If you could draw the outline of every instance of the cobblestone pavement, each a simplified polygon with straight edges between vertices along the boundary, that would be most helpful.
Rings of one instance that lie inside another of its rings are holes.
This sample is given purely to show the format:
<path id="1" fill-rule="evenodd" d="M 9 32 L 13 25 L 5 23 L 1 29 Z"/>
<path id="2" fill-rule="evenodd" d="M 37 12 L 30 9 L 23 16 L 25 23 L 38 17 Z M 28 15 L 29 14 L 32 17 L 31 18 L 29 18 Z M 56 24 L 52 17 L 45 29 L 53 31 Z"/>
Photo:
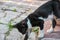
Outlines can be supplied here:
<path id="1" fill-rule="evenodd" d="M 30 15 L 28 13 L 30 13 L 33 12 L 37 7 L 40 7 L 38 5 L 40 5 L 40 2 L 37 3 L 35 1 L 36 5 L 34 3 L 32 3 L 33 5 L 32 5 L 31 4 L 29 5 L 29 3 L 27 5 L 26 2 L 25 3 L 21 3 L 19 2 L 18 5 L 15 4 L 16 2 L 13 3 L 5 3 L 5 2 L 4 3 L 0 2 L 0 40 L 23 40 L 24 36 L 22 36 L 22 34 L 21 33 L 19 33 L 17 29 L 12 29 L 12 31 L 11 30 L 9 36 L 6 36 L 6 33 L 9 30 L 9 27 L 7 25 L 9 21 L 14 18 L 14 19 L 17 18 L 17 20 L 14 21 L 12 21 L 13 24 L 17 23 L 26 17 L 27 15 Z M 60 26 L 58 26 L 55 29 L 53 33 L 51 33 L 50 34 L 46 32 L 46 30 L 50 28 L 50 24 L 51 22 L 50 21 L 47 21 L 45 22 L 45 28 L 44 28 L 45 29 L 45 37 L 42 40 L 60 40 Z M 21 15 L 21 13 L 25 13 L 26 12 L 27 13 L 21 16 L 18 15 Z M 45 2 L 41 1 L 42 3 L 41 5 Z M 25 11 L 26 8 L 28 11 L 27 12 Z M 25 6 L 24 4 L 26 4 Z M 18 6 L 18 5 L 20 5 Z M 29 9 L 31 9 L 29 10 Z M 19 20 L 17 21 L 17 20 Z M 45 1 L 46 2 L 46 1 Z M 16 12 L 17 11 L 17 12 Z M 14 15 L 14 16 L 13 16 Z M 18 17 L 17 16 L 18 16 Z M 5 38 L 6 37 L 6 38 Z M 23 38 L 22 38 L 23 37 Z"/>
<path id="2" fill-rule="evenodd" d="M 48 33 L 46 32 L 48 28 L 49 30 L 51 22 L 49 21 L 46 21 L 45 25 L 47 26 L 43 29 L 45 29 L 45 36 L 42 40 L 60 40 L 60 26 L 56 25 L 55 30 L 54 28 L 54 32 L 50 33 Z M 47 23 L 49 22 L 49 24 Z"/>
<path id="3" fill-rule="evenodd" d="M 49 33 L 45 34 L 45 38 L 43 39 L 50 40 L 60 40 L 60 30 L 59 30 L 58 30 L 60 27 L 56 27 L 58 28 L 57 29 L 56 29 L 54 29 L 57 30 L 56 32 L 55 30 L 53 33 L 47 34 Z"/>

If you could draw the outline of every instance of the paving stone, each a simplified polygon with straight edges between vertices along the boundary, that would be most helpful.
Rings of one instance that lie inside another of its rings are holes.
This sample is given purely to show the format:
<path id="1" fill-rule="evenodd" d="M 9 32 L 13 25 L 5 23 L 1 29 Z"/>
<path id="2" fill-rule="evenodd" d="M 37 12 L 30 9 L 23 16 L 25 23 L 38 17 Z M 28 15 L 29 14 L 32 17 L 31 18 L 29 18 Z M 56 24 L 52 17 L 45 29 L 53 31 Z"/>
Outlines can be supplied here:
<path id="1" fill-rule="evenodd" d="M 60 39 L 48 38 L 44 38 L 44 39 L 41 40 L 60 40 Z"/>
<path id="2" fill-rule="evenodd" d="M 27 12 L 27 13 L 18 18 L 15 21 L 13 21 L 13 24 L 17 23 L 22 20 L 21 19 L 24 19 L 27 16 L 26 14 L 28 14 L 28 15 L 31 13 L 38 7 L 41 5 L 47 2 L 46 1 L 45 2 L 41 1 L 42 2 L 42 4 L 40 4 L 40 2 L 37 3 L 36 5 L 33 5 L 30 3 L 30 6 L 28 2 L 26 3 L 24 2 L 24 3 L 20 3 L 20 5 L 19 6 L 14 3 L 8 3 L 8 2 L 4 2 L 2 3 L 2 2 L 0 2 L 0 20 L 1 22 L 8 24 L 9 21 L 10 21 L 10 19 L 12 19 L 14 18 L 20 14 L 21 14 L 20 12 L 22 11 L 24 12 L 25 11 L 25 9 L 31 8 L 32 9 L 32 12 Z M 24 35 L 21 34 L 21 33 L 19 33 L 17 29 L 12 29 L 12 31 L 10 31 L 10 34 L 6 37 L 6 40 L 23 40 L 24 37 Z M 59 31 L 60 30 L 60 27 L 56 27 L 56 29 L 55 30 L 57 30 L 56 32 L 50 34 L 45 34 L 45 37 L 42 40 L 60 40 L 60 31 Z M 8 28 L 7 25 L 0 24 L 0 40 L 5 40 L 5 36 L 7 36 L 5 34 L 8 31 Z M 17 12 L 8 11 L 8 10 L 6 11 L 1 10 L 1 8 L 15 9 L 14 8 L 19 11 Z M 48 29 L 48 27 L 49 25 L 47 25 L 47 27 L 45 28 L 45 30 Z M 4 17 L 5 14 L 4 13 L 8 13 L 6 14 L 6 17 Z M 35 36 L 34 39 L 32 38 L 32 40 L 34 40 L 35 39 Z M 24 5 L 24 4 L 26 4 Z M 22 8 L 21 7 L 22 6 Z M 27 8 L 27 7 L 29 7 Z M 13 16 L 13 15 L 15 15 Z M 17 20 L 19 20 L 17 21 Z M 47 32 L 45 31 L 45 32 Z M 35 35 L 35 34 L 33 33 Z M 36 3 L 36 2 L 35 2 Z M 27 4 L 28 3 L 28 4 Z M 28 13 L 29 13 L 29 14 Z M 50 22 L 49 22 L 50 23 Z"/>

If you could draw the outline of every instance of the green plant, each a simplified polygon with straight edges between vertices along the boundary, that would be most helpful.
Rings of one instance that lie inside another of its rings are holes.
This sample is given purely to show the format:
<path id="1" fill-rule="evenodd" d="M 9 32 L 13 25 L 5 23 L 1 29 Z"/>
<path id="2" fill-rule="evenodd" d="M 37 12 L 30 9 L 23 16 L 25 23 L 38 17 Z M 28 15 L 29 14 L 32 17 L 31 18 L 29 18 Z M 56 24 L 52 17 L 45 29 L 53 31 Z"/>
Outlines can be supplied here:
<path id="1" fill-rule="evenodd" d="M 36 27 L 31 30 L 34 32 L 38 32 L 39 30 L 40 29 Z"/>
<path id="2" fill-rule="evenodd" d="M 15 9 L 11 10 L 14 12 L 17 12 L 17 10 Z"/>
<path id="3" fill-rule="evenodd" d="M 9 31 L 12 30 L 13 26 L 12 27 L 12 23 L 13 22 L 9 21 L 8 26 L 9 27 Z"/>
<path id="4" fill-rule="evenodd" d="M 13 29 L 12 22 L 10 20 L 9 23 L 7 25 L 9 28 L 9 30 L 5 33 L 7 37 L 9 35 L 11 30 Z"/>
<path id="5" fill-rule="evenodd" d="M 39 30 L 39 28 L 38 28 L 34 30 L 34 32 L 38 32 Z"/>

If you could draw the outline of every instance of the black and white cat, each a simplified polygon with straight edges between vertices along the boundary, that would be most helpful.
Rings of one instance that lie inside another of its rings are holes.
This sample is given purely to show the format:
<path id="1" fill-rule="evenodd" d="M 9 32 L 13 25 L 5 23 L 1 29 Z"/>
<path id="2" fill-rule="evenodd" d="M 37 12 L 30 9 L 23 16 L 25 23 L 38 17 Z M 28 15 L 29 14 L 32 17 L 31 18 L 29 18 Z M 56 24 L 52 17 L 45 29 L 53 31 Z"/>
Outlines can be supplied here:
<path id="1" fill-rule="evenodd" d="M 60 11 L 59 7 L 60 9 L 59 1 L 57 0 L 51 0 L 53 1 L 49 1 L 41 6 L 39 8 L 29 15 L 28 16 L 28 17 L 23 20 L 15 25 L 12 26 L 16 27 L 19 31 L 20 32 L 23 34 L 26 34 L 26 36 L 24 40 L 27 40 L 28 36 L 29 33 L 27 33 L 31 31 L 29 31 L 27 32 L 28 29 L 33 27 L 38 26 L 40 27 L 40 35 L 37 37 L 41 38 L 44 37 L 44 21 L 47 20 L 52 20 L 52 27 L 46 32 L 51 32 L 49 33 L 53 32 L 56 24 L 56 22 L 54 18 L 55 15 L 57 18 L 60 18 L 60 12 L 58 11 Z"/>

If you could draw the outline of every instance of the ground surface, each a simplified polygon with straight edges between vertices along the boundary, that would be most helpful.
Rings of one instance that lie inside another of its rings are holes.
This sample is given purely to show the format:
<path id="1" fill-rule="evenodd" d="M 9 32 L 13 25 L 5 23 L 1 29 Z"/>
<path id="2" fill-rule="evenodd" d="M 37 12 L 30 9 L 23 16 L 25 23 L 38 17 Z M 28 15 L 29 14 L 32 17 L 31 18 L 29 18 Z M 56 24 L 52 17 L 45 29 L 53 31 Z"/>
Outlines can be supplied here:
<path id="1" fill-rule="evenodd" d="M 8 24 L 9 21 L 10 21 L 10 19 L 12 19 L 19 15 L 19 14 L 21 14 L 21 10 L 23 12 L 25 11 L 25 9 L 31 8 L 32 9 L 32 11 L 36 9 L 38 5 L 40 5 L 40 3 L 37 2 L 36 5 L 34 5 L 35 3 L 32 2 L 32 5 L 31 4 L 29 5 L 29 4 L 26 4 L 26 2 L 25 3 L 20 3 L 20 4 L 18 2 L 19 6 L 18 5 L 15 5 L 15 3 L 14 4 L 11 4 L 11 3 L 2 3 L 2 2 L 0 2 L 0 22 L 2 22 L 3 24 L 0 24 L 0 40 L 5 40 L 5 38 L 6 36 L 5 35 L 7 35 L 5 34 L 9 29 L 8 29 L 7 25 L 4 24 Z M 51 33 L 50 34 L 46 32 L 46 30 L 50 28 L 50 24 L 51 22 L 50 21 L 47 21 L 45 22 L 45 28 L 44 28 L 45 29 L 45 37 L 42 40 L 60 40 L 60 26 L 56 26 L 56 27 L 53 33 Z M 22 40 L 22 38 L 21 38 L 21 34 L 17 31 L 17 29 L 12 30 L 11 33 L 9 34 L 9 36 L 7 36 L 7 40 L 17 40 L 18 39 L 18 40 Z M 28 13 L 31 13 L 31 11 L 27 11 L 27 13 L 20 17 L 17 17 L 17 20 L 15 20 L 13 24 L 17 23 L 18 22 L 23 19 L 23 18 L 26 17 L 26 15 L 28 15 Z M 13 9 L 16 9 L 18 12 L 9 11 L 7 10 L 7 11 L 3 11 L 3 10 L 1 10 L 2 7 L 4 9 L 6 8 L 6 9 L 10 9 L 13 10 Z M 44 3 L 45 1 L 43 2 L 43 1 L 40 2 Z M 31 3 L 31 2 L 28 2 Z M 21 7 L 21 6 L 23 6 Z M 15 15 L 13 16 L 13 15 Z M 17 21 L 17 20 L 19 20 Z M 25 5 L 24 4 L 25 4 Z M 33 7 L 34 7 L 34 8 Z M 16 37 L 17 36 L 17 37 Z"/>
<path id="2" fill-rule="evenodd" d="M 46 33 L 44 38 L 41 40 L 60 40 L 60 26 L 56 26 L 55 31 L 53 33 L 49 33 L 51 34 Z"/>
<path id="3" fill-rule="evenodd" d="M 60 26 L 56 25 L 55 30 L 54 28 L 54 32 L 50 33 L 47 33 L 46 30 L 50 28 L 49 24 L 50 26 L 50 21 L 48 25 L 48 22 L 46 22 L 47 27 L 46 25 L 45 30 L 45 37 L 42 39 L 47 40 L 60 40 Z"/>

